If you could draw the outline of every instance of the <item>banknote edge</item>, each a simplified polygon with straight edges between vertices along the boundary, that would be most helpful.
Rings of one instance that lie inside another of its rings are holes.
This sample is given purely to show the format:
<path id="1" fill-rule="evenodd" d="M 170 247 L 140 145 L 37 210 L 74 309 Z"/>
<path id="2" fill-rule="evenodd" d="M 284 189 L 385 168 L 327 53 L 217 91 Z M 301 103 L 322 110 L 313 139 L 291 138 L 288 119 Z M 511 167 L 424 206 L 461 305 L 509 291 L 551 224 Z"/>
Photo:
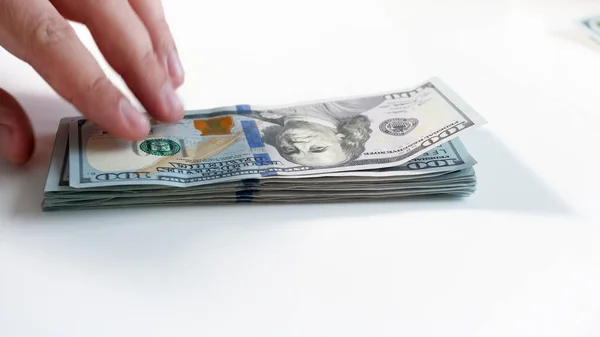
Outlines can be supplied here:
<path id="1" fill-rule="evenodd" d="M 444 95 L 448 99 L 461 111 L 467 115 L 474 123 L 476 128 L 478 128 L 488 124 L 488 121 L 470 104 L 463 97 L 459 95 L 457 91 L 451 87 L 444 81 L 438 77 L 434 77 L 429 80 L 435 87 L 441 90 Z"/>
<path id="2" fill-rule="evenodd" d="M 59 185 L 60 181 L 60 174 L 62 171 L 64 158 L 68 153 L 68 149 L 67 144 L 69 136 L 69 125 L 70 121 L 77 117 L 65 117 L 60 120 L 55 135 L 52 154 L 51 153 L 50 162 L 48 166 L 46 182 L 44 188 L 44 192 L 54 192 L 62 190 Z M 58 175 L 52 173 L 58 173 Z"/>

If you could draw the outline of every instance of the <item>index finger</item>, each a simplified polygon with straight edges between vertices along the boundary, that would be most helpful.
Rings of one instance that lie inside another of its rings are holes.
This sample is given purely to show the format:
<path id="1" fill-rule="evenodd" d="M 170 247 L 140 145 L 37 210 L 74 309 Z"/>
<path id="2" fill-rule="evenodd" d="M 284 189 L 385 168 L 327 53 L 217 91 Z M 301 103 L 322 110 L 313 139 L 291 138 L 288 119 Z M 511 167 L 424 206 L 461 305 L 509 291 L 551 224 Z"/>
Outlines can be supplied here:
<path id="1" fill-rule="evenodd" d="M 132 140 L 138 140 L 147 136 L 150 126 L 148 120 L 139 110 L 135 109 L 129 101 L 110 81 L 92 55 L 78 38 L 74 30 L 47 0 L 4 0 L 8 10 L 0 11 L 0 22 L 4 21 L 3 28 L 8 32 L 6 44 L 8 50 L 32 66 L 50 85 L 58 94 L 71 103 L 90 120 L 117 137 Z"/>
<path id="2" fill-rule="evenodd" d="M 172 80 L 175 87 L 182 85 L 184 81 L 185 73 L 178 54 L 177 48 L 164 14 L 161 0 L 128 0 L 131 6 L 145 25 L 152 41 L 157 56 L 168 72 Z"/>

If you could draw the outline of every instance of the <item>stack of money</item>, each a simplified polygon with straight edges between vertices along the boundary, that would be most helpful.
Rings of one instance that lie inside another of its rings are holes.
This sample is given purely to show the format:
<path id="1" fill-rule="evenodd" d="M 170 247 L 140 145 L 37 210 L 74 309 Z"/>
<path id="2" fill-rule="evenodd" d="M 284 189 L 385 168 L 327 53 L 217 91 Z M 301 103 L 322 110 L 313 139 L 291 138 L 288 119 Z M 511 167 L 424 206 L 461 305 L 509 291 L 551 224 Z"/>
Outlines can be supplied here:
<path id="1" fill-rule="evenodd" d="M 475 161 L 461 143 L 458 136 L 487 122 L 442 81 L 434 78 L 413 88 L 369 96 L 275 107 L 260 107 L 244 105 L 186 112 L 185 118 L 177 124 L 164 124 L 153 121 L 150 134 L 143 141 L 133 142 L 118 139 L 84 118 L 68 118 L 61 120 L 57 133 L 42 206 L 44 211 L 143 206 L 218 204 L 241 203 L 303 203 L 348 202 L 363 200 L 383 200 L 422 196 L 440 196 L 463 197 L 471 195 L 476 189 Z"/>

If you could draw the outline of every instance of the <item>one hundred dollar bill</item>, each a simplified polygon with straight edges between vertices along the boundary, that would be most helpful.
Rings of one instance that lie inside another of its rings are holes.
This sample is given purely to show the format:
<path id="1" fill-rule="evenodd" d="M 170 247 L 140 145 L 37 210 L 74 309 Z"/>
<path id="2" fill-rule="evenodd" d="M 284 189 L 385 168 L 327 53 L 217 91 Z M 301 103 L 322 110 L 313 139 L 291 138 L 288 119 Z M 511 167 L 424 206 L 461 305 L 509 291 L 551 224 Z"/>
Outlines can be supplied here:
<path id="1" fill-rule="evenodd" d="M 485 120 L 439 79 L 432 79 L 413 88 L 369 96 L 275 107 L 240 105 L 206 110 L 190 111 L 180 123 L 174 124 L 153 123 L 149 136 L 141 142 L 129 142 L 117 139 L 87 120 L 80 118 L 69 121 L 68 177 L 70 187 L 83 188 L 130 185 L 161 185 L 177 187 L 187 187 L 248 179 L 269 179 L 277 177 L 321 176 L 368 170 L 395 171 L 393 167 L 405 167 L 407 173 L 421 170 L 434 169 L 436 165 L 473 165 L 455 157 L 460 156 L 457 143 L 445 150 L 447 156 L 428 155 L 441 158 L 425 161 L 416 158 L 436 149 L 467 131 L 485 124 Z"/>
<path id="2" fill-rule="evenodd" d="M 397 166 L 387 168 L 359 171 L 325 173 L 307 176 L 285 176 L 286 181 L 297 180 L 297 186 L 330 183 L 348 183 L 352 182 L 369 183 L 381 183 L 405 181 L 416 179 L 433 179 L 440 174 L 468 169 L 476 165 L 476 161 L 465 148 L 458 137 L 450 141 L 446 142 L 408 162 Z M 68 132 L 69 122 L 75 119 L 67 118 L 61 121 L 56 135 L 54 148 L 45 188 L 46 193 L 81 191 L 70 187 L 69 170 Z M 220 184 L 210 186 L 210 191 L 223 187 L 240 186 L 236 184 L 228 185 Z M 266 183 L 274 180 L 281 181 L 284 177 L 276 176 L 260 180 Z M 242 186 L 248 186 L 248 182 L 244 182 Z M 79 197 L 82 192 L 76 193 Z M 120 186 L 112 186 L 116 189 Z M 137 186 L 138 190 L 143 186 Z M 92 188 L 90 193 L 94 193 Z"/>

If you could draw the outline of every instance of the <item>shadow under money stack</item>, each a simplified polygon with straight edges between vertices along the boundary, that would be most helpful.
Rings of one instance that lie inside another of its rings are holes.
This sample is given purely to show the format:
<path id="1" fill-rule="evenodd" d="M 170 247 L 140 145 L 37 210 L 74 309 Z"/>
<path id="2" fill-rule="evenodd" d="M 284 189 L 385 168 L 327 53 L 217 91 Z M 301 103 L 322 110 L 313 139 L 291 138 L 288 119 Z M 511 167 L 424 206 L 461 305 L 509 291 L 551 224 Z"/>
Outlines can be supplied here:
<path id="1" fill-rule="evenodd" d="M 67 118 L 62 120 L 58 129 L 42 207 L 44 211 L 149 206 L 253 203 L 314 203 L 396 199 L 429 196 L 467 197 L 476 190 L 475 162 L 458 138 L 460 134 L 485 124 L 484 120 L 446 85 L 438 79 L 431 80 L 409 89 L 376 95 L 275 107 L 260 107 L 244 105 L 188 112 L 179 124 L 164 124 L 153 122 L 151 132 L 145 140 L 133 143 L 117 139 L 83 118 Z"/>

